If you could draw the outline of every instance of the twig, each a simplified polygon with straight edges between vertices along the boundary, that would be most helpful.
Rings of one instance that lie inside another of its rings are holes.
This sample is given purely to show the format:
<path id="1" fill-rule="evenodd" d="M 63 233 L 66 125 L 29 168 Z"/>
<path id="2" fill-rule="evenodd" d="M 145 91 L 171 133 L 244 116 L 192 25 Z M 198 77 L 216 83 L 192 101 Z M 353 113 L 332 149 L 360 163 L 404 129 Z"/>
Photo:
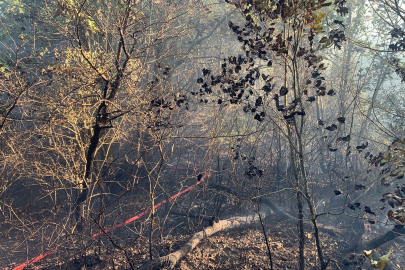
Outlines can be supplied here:
<path id="1" fill-rule="evenodd" d="M 269 244 L 268 239 L 265 228 L 264 223 L 263 223 L 261 215 L 259 209 L 260 211 L 260 204 L 258 204 L 258 209 L 257 213 L 259 217 L 260 222 L 262 227 L 263 233 L 265 239 L 268 252 L 270 263 L 270 269 L 273 270 L 273 267 L 272 256 Z"/>

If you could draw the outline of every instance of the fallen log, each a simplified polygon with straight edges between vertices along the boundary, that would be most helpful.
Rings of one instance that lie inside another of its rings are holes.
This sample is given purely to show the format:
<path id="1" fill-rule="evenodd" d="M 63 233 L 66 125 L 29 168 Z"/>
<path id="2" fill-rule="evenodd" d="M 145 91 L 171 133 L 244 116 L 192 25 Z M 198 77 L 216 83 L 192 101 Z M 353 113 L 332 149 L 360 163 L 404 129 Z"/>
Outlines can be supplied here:
<path id="1" fill-rule="evenodd" d="M 397 236 L 405 234 L 405 230 L 404 228 L 400 229 L 394 228 L 393 229 L 381 235 L 370 240 L 361 242 L 357 247 L 358 251 L 362 252 L 364 250 L 371 250 L 375 249 L 384 244 L 396 238 Z"/>
<path id="2" fill-rule="evenodd" d="M 173 269 L 175 265 L 179 262 L 179 260 L 185 256 L 197 246 L 205 237 L 209 237 L 214 234 L 223 230 L 232 228 L 251 224 L 259 221 L 259 217 L 255 215 L 256 216 L 250 217 L 234 217 L 216 222 L 211 226 L 206 228 L 203 230 L 194 234 L 191 239 L 178 250 L 165 256 L 154 259 L 141 266 L 138 270 L 164 269 L 163 268 Z"/>

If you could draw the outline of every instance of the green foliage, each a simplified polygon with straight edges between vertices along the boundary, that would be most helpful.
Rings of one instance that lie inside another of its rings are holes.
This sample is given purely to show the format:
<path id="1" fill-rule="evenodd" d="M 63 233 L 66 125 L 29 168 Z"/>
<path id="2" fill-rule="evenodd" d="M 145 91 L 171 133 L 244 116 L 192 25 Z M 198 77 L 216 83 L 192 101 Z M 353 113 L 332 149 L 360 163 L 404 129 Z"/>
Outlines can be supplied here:
<path id="1" fill-rule="evenodd" d="M 377 269 L 381 269 L 381 270 L 385 269 L 389 261 L 389 259 L 393 251 L 393 248 L 391 247 L 389 252 L 385 255 L 381 257 L 379 261 L 374 261 L 372 258 L 372 250 L 364 251 L 364 252 L 366 256 L 370 261 L 370 263 L 376 267 Z"/>

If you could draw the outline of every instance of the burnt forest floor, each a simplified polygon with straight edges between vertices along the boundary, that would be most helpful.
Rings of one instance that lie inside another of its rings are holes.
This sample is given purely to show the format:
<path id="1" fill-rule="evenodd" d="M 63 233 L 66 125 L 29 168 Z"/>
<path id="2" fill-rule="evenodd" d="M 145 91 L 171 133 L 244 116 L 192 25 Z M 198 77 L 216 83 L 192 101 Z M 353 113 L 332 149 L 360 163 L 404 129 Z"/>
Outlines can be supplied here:
<path id="1" fill-rule="evenodd" d="M 262 230 L 257 224 L 246 228 L 236 228 L 223 231 L 203 240 L 194 250 L 181 259 L 174 269 L 190 270 L 199 269 L 270 269 L 269 257 Z M 125 248 L 126 253 L 118 247 L 111 247 L 105 250 L 106 245 L 101 248 L 87 249 L 86 254 L 69 256 L 60 252 L 26 268 L 27 269 L 45 270 L 68 269 L 76 270 L 95 269 L 131 269 L 127 257 L 135 270 L 148 261 L 149 257 L 149 251 L 146 239 L 139 239 L 132 246 Z M 274 269 L 298 269 L 298 240 L 295 227 L 291 225 L 285 225 L 274 229 L 267 230 L 268 238 L 271 250 Z M 363 255 L 349 255 L 344 252 L 348 247 L 349 239 L 332 237 L 327 234 L 323 234 L 325 252 L 332 260 L 328 269 L 342 269 L 346 270 L 353 269 L 373 269 Z M 192 234 L 164 237 L 161 242 L 156 244 L 153 249 L 154 256 L 164 256 L 179 249 L 185 243 L 189 240 Z M 306 265 L 305 269 L 318 269 L 315 241 L 312 233 L 307 232 L 306 237 L 305 257 Z M 398 261 L 393 257 L 394 269 L 399 269 L 401 257 Z"/>

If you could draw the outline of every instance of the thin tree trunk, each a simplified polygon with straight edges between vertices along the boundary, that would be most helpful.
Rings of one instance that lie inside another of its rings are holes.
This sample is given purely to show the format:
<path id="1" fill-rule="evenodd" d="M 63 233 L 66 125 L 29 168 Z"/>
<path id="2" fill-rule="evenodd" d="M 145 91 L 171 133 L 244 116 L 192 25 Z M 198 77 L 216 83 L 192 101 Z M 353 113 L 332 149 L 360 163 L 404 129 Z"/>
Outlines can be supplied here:
<path id="1" fill-rule="evenodd" d="M 298 218 L 298 224 L 299 246 L 299 269 L 301 270 L 305 270 L 304 250 L 305 244 L 304 224 L 303 207 L 303 201 L 302 194 L 299 190 L 296 195 L 297 196 Z M 292 147 L 290 145 L 290 153 L 291 165 L 293 169 L 293 173 L 296 183 L 297 189 L 300 189 L 300 185 L 301 185 L 299 176 L 296 165 L 294 151 Z"/>
<path id="2" fill-rule="evenodd" d="M 303 217 L 303 206 L 302 193 L 297 191 L 298 214 L 298 221 L 299 241 L 299 269 L 301 270 L 305 270 L 304 250 L 305 244 L 304 226 Z"/>

